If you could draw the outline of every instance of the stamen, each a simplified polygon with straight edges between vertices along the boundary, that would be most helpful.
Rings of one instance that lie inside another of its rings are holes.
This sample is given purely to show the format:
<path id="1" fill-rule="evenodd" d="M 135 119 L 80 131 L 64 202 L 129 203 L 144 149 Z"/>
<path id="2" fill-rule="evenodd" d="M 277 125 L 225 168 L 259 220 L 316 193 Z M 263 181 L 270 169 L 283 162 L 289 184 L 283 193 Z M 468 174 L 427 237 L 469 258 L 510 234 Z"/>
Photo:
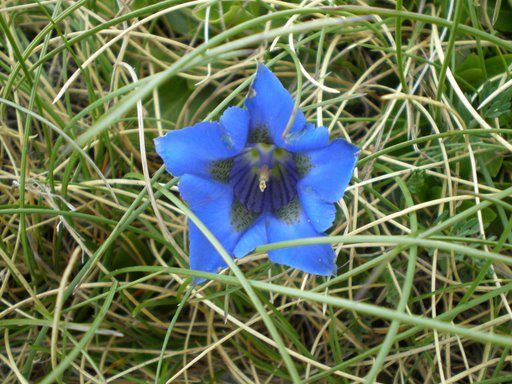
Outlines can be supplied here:
<path id="1" fill-rule="evenodd" d="M 259 184 L 259 188 L 261 192 L 264 192 L 267 186 L 266 182 L 267 183 L 269 179 L 269 169 L 267 165 L 263 165 L 260 169 Z"/>

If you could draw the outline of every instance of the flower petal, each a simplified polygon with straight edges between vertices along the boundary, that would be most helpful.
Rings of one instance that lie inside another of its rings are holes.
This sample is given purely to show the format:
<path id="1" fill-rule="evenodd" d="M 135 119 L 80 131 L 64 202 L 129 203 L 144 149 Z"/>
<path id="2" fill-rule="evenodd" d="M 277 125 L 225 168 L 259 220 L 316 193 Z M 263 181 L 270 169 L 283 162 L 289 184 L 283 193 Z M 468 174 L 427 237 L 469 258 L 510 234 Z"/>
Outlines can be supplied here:
<path id="1" fill-rule="evenodd" d="M 228 135 L 222 138 L 227 141 L 226 143 L 229 150 L 237 152 L 232 155 L 237 153 L 245 147 L 249 128 L 249 114 L 247 110 L 236 107 L 229 107 L 224 112 L 220 119 L 221 124 L 227 134 Z"/>
<path id="2" fill-rule="evenodd" d="M 250 253 L 257 247 L 268 243 L 267 228 L 266 222 L 266 218 L 267 217 L 263 216 L 252 226 L 242 235 L 235 247 L 233 252 L 236 258 L 240 258 Z"/>
<path id="3" fill-rule="evenodd" d="M 231 215 L 230 216 L 234 201 L 232 188 L 228 185 L 217 182 L 192 175 L 186 174 L 180 179 L 179 186 L 179 190 L 182 197 L 189 205 L 191 209 L 221 242 L 230 253 L 233 249 L 236 241 L 240 237 L 241 231 L 237 230 L 232 224 Z"/>
<path id="4" fill-rule="evenodd" d="M 297 152 L 313 150 L 323 148 L 329 144 L 329 134 L 327 128 L 323 127 L 317 127 L 313 124 L 308 123 L 301 130 L 295 131 L 291 130 L 288 134 L 282 147 L 291 152 Z"/>
<path id="5" fill-rule="evenodd" d="M 202 122 L 190 127 L 169 132 L 165 135 L 155 139 L 156 150 L 163 160 L 169 172 L 176 176 L 180 176 L 187 173 L 209 177 L 210 175 L 212 161 L 230 158 L 240 152 L 246 144 L 248 129 L 248 111 L 238 108 L 232 107 L 227 109 L 221 117 L 220 122 Z"/>
<path id="6" fill-rule="evenodd" d="M 300 269 L 305 272 L 319 275 L 328 276 L 335 274 L 337 268 L 335 262 L 335 255 L 331 246 L 327 244 L 310 245 L 278 249 L 269 251 L 269 257 L 273 262 Z M 301 209 L 299 213 L 293 212 L 294 220 L 284 219 L 272 216 L 269 218 L 267 230 L 269 242 L 276 242 L 311 237 L 324 236 L 313 227 Z"/>
<path id="7" fill-rule="evenodd" d="M 306 215 L 310 220 L 312 226 L 319 232 L 324 232 L 331 227 L 335 219 L 336 211 L 335 205 L 331 202 L 328 202 L 324 200 L 314 191 L 309 187 L 299 187 L 298 192 L 299 199 Z"/>
<path id="8" fill-rule="evenodd" d="M 234 201 L 232 188 L 228 185 L 189 174 L 185 174 L 180 180 L 179 187 L 180 193 L 182 197 L 189 205 L 191 209 L 219 241 L 223 245 L 227 252 L 231 254 L 242 233 L 242 228 L 236 226 L 231 217 Z M 192 269 L 211 272 L 216 272 L 218 268 L 226 266 L 221 257 L 211 244 L 205 246 L 205 242 L 210 243 L 203 235 L 197 233 L 198 229 L 194 228 L 195 233 L 190 235 L 191 240 L 190 251 L 190 265 Z M 196 227 L 191 225 L 191 228 Z"/>
<path id="9" fill-rule="evenodd" d="M 298 186 L 300 190 L 312 190 L 316 192 L 320 198 L 327 202 L 334 202 L 340 199 L 344 194 L 346 188 L 350 182 L 359 152 L 359 148 L 342 139 L 335 139 L 328 146 L 322 149 L 302 153 L 299 169 L 305 176 L 299 181 Z"/>
<path id="10" fill-rule="evenodd" d="M 188 220 L 189 227 L 190 247 L 190 269 L 200 271 L 215 273 L 222 269 L 228 266 L 222 257 L 213 246 L 210 242 L 191 220 Z M 205 281 L 206 279 L 194 277 L 194 283 L 199 284 Z"/>
<path id="11" fill-rule="evenodd" d="M 250 128 L 249 141 L 256 142 L 264 142 L 268 140 L 275 144 L 292 152 L 319 148 L 328 144 L 328 131 L 324 128 L 316 128 L 311 124 L 306 124 L 306 119 L 301 111 L 297 110 L 292 124 L 284 140 L 283 134 L 294 111 L 294 101 L 291 95 L 283 86 L 275 75 L 264 64 L 259 64 L 256 76 L 251 89 L 253 96 L 247 98 L 245 103 L 250 115 Z"/>
<path id="12" fill-rule="evenodd" d="M 263 64 L 259 64 L 257 70 L 256 76 L 253 82 L 251 92 L 254 96 L 247 98 L 245 104 L 249 112 L 251 130 L 260 129 L 262 130 L 267 129 L 276 144 L 282 141 L 282 135 L 287 125 L 294 108 L 294 101 L 290 94 L 282 85 L 276 76 Z M 293 127 L 296 130 L 300 130 L 305 124 L 305 119 L 301 111 L 297 111 Z"/>

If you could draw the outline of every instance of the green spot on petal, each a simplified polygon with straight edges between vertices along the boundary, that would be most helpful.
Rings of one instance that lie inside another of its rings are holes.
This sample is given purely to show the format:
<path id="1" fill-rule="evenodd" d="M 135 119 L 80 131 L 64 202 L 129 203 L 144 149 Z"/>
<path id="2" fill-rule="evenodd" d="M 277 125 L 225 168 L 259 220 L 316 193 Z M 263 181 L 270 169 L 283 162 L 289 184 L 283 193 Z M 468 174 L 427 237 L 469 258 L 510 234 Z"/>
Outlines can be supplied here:
<path id="1" fill-rule="evenodd" d="M 230 222 L 233 228 L 238 232 L 245 231 L 248 227 L 252 225 L 255 220 L 258 216 L 258 214 L 256 214 L 247 209 L 244 205 L 237 200 L 235 200 L 231 208 L 230 217 Z"/>
<path id="2" fill-rule="evenodd" d="M 258 151 L 255 147 L 248 152 L 248 156 L 247 154 L 249 160 L 255 161 L 259 160 L 259 158 L 260 156 Z"/>
<path id="3" fill-rule="evenodd" d="M 277 160 L 281 160 L 287 156 L 288 154 L 288 152 L 281 148 L 276 148 L 274 151 L 274 156 Z"/>
<path id="4" fill-rule="evenodd" d="M 229 158 L 231 159 L 212 161 L 209 170 L 210 174 L 214 180 L 226 183 L 229 181 L 230 172 L 233 166 L 233 158 Z"/>
<path id="5" fill-rule="evenodd" d="M 293 225 L 299 221 L 300 217 L 301 208 L 300 203 L 297 197 L 295 197 L 287 204 L 275 212 L 276 217 L 283 222 L 289 225 Z"/>
<path id="6" fill-rule="evenodd" d="M 313 167 L 313 165 L 309 156 L 304 154 L 298 154 L 298 153 L 293 155 L 293 158 L 295 162 L 299 176 L 302 177 L 306 175 Z"/>
<path id="7" fill-rule="evenodd" d="M 254 129 L 249 133 L 248 142 L 248 143 L 257 144 L 273 144 L 273 141 L 271 137 L 267 127 L 259 127 Z"/>

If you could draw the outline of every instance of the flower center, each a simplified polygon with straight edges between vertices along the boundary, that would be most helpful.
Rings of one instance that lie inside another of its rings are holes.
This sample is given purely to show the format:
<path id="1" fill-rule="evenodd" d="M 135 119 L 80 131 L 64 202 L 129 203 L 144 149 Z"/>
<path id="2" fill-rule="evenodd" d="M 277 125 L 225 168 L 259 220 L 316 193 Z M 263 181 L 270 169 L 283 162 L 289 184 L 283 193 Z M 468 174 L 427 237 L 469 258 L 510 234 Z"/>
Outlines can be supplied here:
<path id="1" fill-rule="evenodd" d="M 299 177 L 299 173 L 292 155 L 286 151 L 271 144 L 258 143 L 248 146 L 245 150 L 235 157 L 228 181 L 232 185 L 236 199 L 253 213 L 270 212 L 275 212 L 290 202 L 296 195 L 296 185 Z"/>

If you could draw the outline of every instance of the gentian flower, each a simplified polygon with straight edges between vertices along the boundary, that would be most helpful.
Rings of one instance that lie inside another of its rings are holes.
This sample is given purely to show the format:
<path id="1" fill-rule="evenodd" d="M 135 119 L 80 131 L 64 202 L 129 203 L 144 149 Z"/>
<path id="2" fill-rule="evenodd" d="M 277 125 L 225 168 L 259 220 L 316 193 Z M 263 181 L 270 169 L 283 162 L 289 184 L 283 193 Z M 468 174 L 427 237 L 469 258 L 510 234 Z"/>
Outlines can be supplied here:
<path id="1" fill-rule="evenodd" d="M 202 122 L 190 127 L 170 132 L 155 140 L 156 150 L 163 160 L 168 171 L 175 176 L 180 176 L 179 191 L 191 210 L 209 229 L 233 257 L 240 258 L 250 253 L 258 246 L 269 243 L 323 235 L 335 219 L 335 202 L 341 198 L 351 178 L 358 155 L 358 148 L 342 139 L 329 140 L 328 129 L 308 123 L 300 109 L 294 113 L 294 99 L 265 65 L 259 65 L 248 97 L 245 102 L 246 109 L 231 107 L 225 110 L 219 122 Z M 335 254 L 330 244 L 316 244 L 271 250 L 268 255 L 273 262 L 296 268 L 309 273 L 327 276 L 336 273 Z M 190 269 L 214 273 L 227 266 L 220 255 L 197 227 L 189 220 L 190 254 Z"/>

